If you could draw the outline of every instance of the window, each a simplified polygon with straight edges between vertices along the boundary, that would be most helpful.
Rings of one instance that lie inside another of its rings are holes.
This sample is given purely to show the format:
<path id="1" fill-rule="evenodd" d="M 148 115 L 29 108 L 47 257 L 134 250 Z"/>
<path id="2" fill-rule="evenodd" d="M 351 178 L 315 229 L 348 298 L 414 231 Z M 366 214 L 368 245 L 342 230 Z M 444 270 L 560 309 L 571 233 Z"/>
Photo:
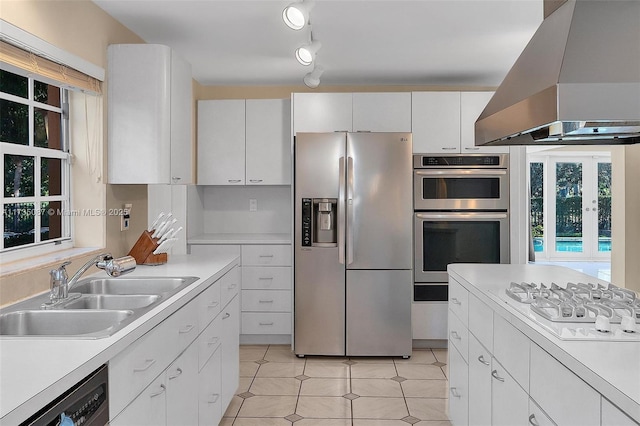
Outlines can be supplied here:
<path id="1" fill-rule="evenodd" d="M 0 251 L 61 241 L 70 238 L 69 204 L 70 160 L 68 138 L 68 94 L 66 89 L 40 81 L 35 77 L 27 77 L 0 69 L 0 152 L 3 162 L 3 173 L 0 179 L 2 190 L 0 197 L 3 214 L 0 223 L 3 233 Z"/>

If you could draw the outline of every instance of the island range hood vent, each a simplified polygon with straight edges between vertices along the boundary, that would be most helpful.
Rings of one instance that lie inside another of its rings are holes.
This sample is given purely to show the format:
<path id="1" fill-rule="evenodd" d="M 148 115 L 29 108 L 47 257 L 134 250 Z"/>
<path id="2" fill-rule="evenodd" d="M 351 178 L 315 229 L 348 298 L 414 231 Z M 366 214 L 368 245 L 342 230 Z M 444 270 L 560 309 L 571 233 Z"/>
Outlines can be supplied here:
<path id="1" fill-rule="evenodd" d="M 475 145 L 583 145 L 596 144 L 603 145 L 640 143 L 640 0 L 605 1 L 595 0 L 568 0 L 544 20 L 476 122 Z"/>

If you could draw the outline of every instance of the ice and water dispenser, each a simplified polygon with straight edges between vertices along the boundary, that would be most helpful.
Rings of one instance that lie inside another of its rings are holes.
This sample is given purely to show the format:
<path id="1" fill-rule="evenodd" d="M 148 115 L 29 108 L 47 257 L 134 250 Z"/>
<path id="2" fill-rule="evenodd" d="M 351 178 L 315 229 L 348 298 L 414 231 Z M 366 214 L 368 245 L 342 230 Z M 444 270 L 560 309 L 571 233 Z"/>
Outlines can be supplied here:
<path id="1" fill-rule="evenodd" d="M 333 198 L 303 198 L 302 205 L 302 246 L 333 247 L 337 246 L 337 199 Z"/>

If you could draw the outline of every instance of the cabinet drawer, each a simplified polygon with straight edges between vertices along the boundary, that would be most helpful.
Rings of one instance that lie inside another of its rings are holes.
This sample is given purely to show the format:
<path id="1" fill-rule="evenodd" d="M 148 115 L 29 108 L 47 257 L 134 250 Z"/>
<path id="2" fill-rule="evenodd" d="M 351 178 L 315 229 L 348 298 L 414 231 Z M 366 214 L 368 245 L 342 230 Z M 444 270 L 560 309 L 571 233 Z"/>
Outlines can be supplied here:
<path id="1" fill-rule="evenodd" d="M 260 267 L 242 266 L 242 288 L 255 290 L 262 289 L 274 289 L 289 290 L 292 288 L 291 267 Z"/>
<path id="2" fill-rule="evenodd" d="M 195 340 L 199 333 L 198 314 L 197 306 L 195 301 L 188 304 L 172 315 L 162 324 L 165 328 L 162 338 L 167 340 L 170 349 L 166 351 L 170 354 L 170 361 L 174 359 Z"/>
<path id="3" fill-rule="evenodd" d="M 470 424 L 481 426 L 491 425 L 491 358 L 491 353 L 486 350 L 474 336 L 470 333 L 469 338 L 469 355 L 468 359 L 469 369 L 469 414 Z"/>
<path id="4" fill-rule="evenodd" d="M 450 376 L 449 379 L 450 383 L 449 394 L 449 414 L 451 422 L 454 426 L 462 426 L 470 424 L 468 414 L 468 399 L 469 395 L 468 388 L 468 367 L 460 353 L 452 346 L 448 351 L 448 360 Z"/>
<path id="5" fill-rule="evenodd" d="M 250 313 L 244 312 L 242 315 L 242 334 L 291 334 L 291 313 Z"/>
<path id="6" fill-rule="evenodd" d="M 198 309 L 198 322 L 200 330 L 204 330 L 220 311 L 222 307 L 221 305 L 220 280 L 218 280 L 205 290 L 197 297 L 196 301 Z"/>
<path id="7" fill-rule="evenodd" d="M 273 312 L 291 312 L 291 292 L 288 290 L 243 290 L 241 299 L 242 311 Z"/>
<path id="8" fill-rule="evenodd" d="M 465 327 L 467 327 L 468 321 L 468 302 L 469 296 L 468 291 L 453 279 L 449 281 L 449 297 L 448 301 L 450 310 L 453 311 L 462 322 Z"/>
<path id="9" fill-rule="evenodd" d="M 529 389 L 529 355 L 530 339 L 499 315 L 494 315 L 494 340 L 493 355 L 524 389 Z"/>
<path id="10" fill-rule="evenodd" d="M 242 266 L 291 266 L 291 245 L 243 245 L 241 250 L 242 254 Z"/>
<path id="11" fill-rule="evenodd" d="M 535 344 L 531 344 L 531 361 L 530 368 L 531 374 L 530 395 L 557 425 L 600 425 L 600 402 L 601 396 L 597 392 L 545 351 Z"/>
<path id="12" fill-rule="evenodd" d="M 133 425 L 140 426 L 157 426 L 166 425 L 166 385 L 165 375 L 163 374 L 158 377 L 136 398 L 119 414 L 114 419 L 109 422 L 109 425 L 120 426 L 129 426 Z M 114 392 L 110 392 L 110 418 L 120 410 L 115 411 L 111 405 L 111 397 Z"/>
<path id="13" fill-rule="evenodd" d="M 197 340 L 198 348 L 198 365 L 199 371 L 205 365 L 211 356 L 217 349 L 220 345 L 222 340 L 222 324 L 221 315 L 218 315 L 213 322 L 208 325 L 200 335 Z"/>
<path id="14" fill-rule="evenodd" d="M 465 361 L 468 362 L 468 347 L 469 333 L 466 327 L 462 323 L 455 315 L 451 315 L 451 310 L 448 317 L 449 319 L 448 329 L 449 331 L 449 340 L 458 350 L 463 357 Z"/>
<path id="15" fill-rule="evenodd" d="M 236 294 L 238 294 L 240 286 L 240 269 L 237 267 L 235 267 L 222 277 L 219 281 L 220 285 L 221 299 L 221 308 L 223 309 Z"/>
<path id="16" fill-rule="evenodd" d="M 471 294 L 469 295 L 468 316 L 468 320 L 469 330 L 478 340 L 481 344 L 491 352 L 493 351 L 493 310 L 475 296 Z"/>

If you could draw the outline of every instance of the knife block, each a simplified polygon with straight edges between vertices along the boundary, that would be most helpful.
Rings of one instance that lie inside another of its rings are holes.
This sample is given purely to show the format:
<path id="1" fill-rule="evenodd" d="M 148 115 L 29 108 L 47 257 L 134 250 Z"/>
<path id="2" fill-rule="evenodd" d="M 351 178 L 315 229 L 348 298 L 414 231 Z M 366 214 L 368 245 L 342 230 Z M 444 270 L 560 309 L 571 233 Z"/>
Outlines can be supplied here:
<path id="1" fill-rule="evenodd" d="M 167 253 L 153 254 L 153 252 L 158 246 L 158 239 L 152 237 L 152 235 L 149 231 L 145 230 L 140 236 L 128 254 L 129 255 L 135 258 L 137 264 L 140 265 L 144 264 L 147 265 L 157 265 L 167 263 L 168 259 Z"/>

